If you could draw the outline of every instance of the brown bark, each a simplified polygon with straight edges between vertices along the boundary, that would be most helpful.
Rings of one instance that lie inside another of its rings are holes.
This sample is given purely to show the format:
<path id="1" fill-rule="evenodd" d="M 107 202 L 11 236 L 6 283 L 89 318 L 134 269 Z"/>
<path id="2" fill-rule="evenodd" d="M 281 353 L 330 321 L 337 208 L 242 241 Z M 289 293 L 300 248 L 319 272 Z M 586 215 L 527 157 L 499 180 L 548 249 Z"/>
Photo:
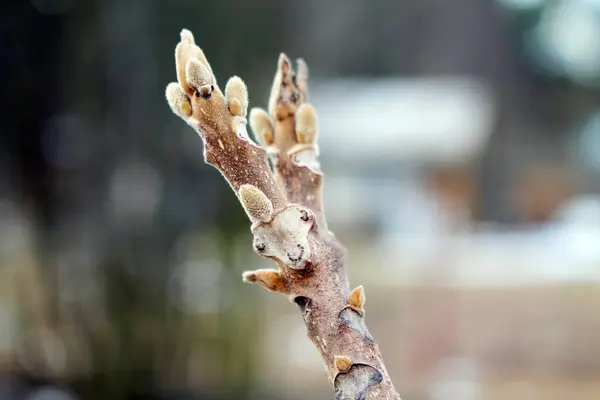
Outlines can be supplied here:
<path id="1" fill-rule="evenodd" d="M 327 228 L 322 202 L 323 175 L 318 162 L 316 110 L 307 103 L 308 95 L 307 86 L 308 70 L 303 60 L 298 60 L 298 74 L 294 73 L 291 63 L 283 53 L 279 58 L 269 104 L 269 112 L 253 108 L 250 118 L 254 133 L 264 147 L 258 146 L 248 138 L 245 127 L 248 100 L 245 85 L 238 77 L 230 79 L 223 94 L 202 51 L 196 46 L 191 32 L 184 30 L 176 51 L 177 74 L 179 82 L 167 86 L 167 98 L 173 111 L 197 131 L 204 140 L 206 161 L 220 171 L 236 193 L 251 220 L 255 252 L 276 262 L 279 268 L 244 272 L 244 281 L 257 283 L 269 290 L 282 293 L 299 306 L 306 324 L 308 335 L 322 355 L 336 399 L 400 399 L 385 368 L 377 345 L 365 325 L 363 286 L 350 291 L 346 270 L 346 250 Z M 268 164 L 267 154 L 272 158 L 273 172 Z"/>

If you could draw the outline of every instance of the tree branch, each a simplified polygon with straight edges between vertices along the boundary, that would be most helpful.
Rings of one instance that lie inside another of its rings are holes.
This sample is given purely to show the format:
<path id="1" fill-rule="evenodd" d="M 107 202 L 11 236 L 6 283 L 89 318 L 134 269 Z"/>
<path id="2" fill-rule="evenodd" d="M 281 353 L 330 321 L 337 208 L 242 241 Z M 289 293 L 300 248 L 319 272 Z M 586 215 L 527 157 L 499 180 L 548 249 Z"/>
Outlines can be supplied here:
<path id="1" fill-rule="evenodd" d="M 250 125 L 259 142 L 268 149 L 274 168 L 275 176 L 281 187 L 285 189 L 288 201 L 308 207 L 313 211 L 320 226 L 326 229 L 326 222 L 323 211 L 321 190 L 323 177 L 318 160 L 317 131 L 317 115 L 315 109 L 307 103 L 308 95 L 307 86 L 308 68 L 303 59 L 297 59 L 298 75 L 294 74 L 290 61 L 285 55 L 281 54 L 278 61 L 278 66 L 272 87 L 269 103 L 269 114 L 260 108 L 252 109 L 250 115 Z"/>
<path id="2" fill-rule="evenodd" d="M 327 229 L 322 203 L 323 174 L 318 161 L 317 132 L 317 113 L 308 102 L 308 68 L 302 59 L 297 62 L 298 74 L 294 73 L 291 63 L 285 55 L 280 56 L 269 102 L 269 112 L 254 108 L 250 115 L 250 124 L 262 147 L 256 145 L 248 137 L 246 129 L 248 98 L 246 87 L 240 78 L 234 77 L 228 81 L 223 95 L 205 55 L 195 44 L 191 32 L 183 30 L 175 52 L 178 82 L 167 85 L 166 96 L 173 111 L 197 131 L 204 141 L 206 162 L 217 168 L 233 188 L 252 222 L 255 252 L 276 262 L 279 268 L 244 272 L 243 277 L 245 281 L 259 284 L 269 290 L 282 293 L 299 306 L 306 324 L 308 335 L 322 355 L 336 399 L 400 399 L 387 373 L 377 345 L 366 328 L 364 310 L 364 291 L 361 285 L 350 292 L 346 270 L 346 250 Z M 267 154 L 272 159 L 273 171 L 268 167 Z"/>

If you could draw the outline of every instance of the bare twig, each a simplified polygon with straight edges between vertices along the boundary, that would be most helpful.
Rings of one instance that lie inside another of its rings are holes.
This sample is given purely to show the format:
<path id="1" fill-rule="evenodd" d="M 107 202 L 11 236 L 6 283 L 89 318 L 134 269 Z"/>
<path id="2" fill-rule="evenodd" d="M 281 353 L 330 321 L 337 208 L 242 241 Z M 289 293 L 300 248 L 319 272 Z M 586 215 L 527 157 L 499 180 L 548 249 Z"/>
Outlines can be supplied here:
<path id="1" fill-rule="evenodd" d="M 362 285 L 350 292 L 346 270 L 346 250 L 327 228 L 322 202 L 323 177 L 318 160 L 316 111 L 307 101 L 308 68 L 303 60 L 297 60 L 297 74 L 293 69 L 290 61 L 283 53 L 279 59 L 267 111 L 254 108 L 250 114 L 250 124 L 262 147 L 257 145 L 247 136 L 246 121 L 248 98 L 246 86 L 240 78 L 234 77 L 227 82 L 224 94 L 220 91 L 210 65 L 189 31 L 183 30 L 176 50 L 177 82 L 167 85 L 166 96 L 173 111 L 197 131 L 204 141 L 206 162 L 217 168 L 233 188 L 252 222 L 255 252 L 274 261 L 280 268 L 249 271 L 242 274 L 245 281 L 259 284 L 269 290 L 282 293 L 299 306 L 310 338 L 322 355 L 336 399 L 399 399 L 383 363 L 378 347 L 366 327 L 364 317 L 364 291 Z M 267 155 L 272 159 L 273 172 L 268 164 Z"/>

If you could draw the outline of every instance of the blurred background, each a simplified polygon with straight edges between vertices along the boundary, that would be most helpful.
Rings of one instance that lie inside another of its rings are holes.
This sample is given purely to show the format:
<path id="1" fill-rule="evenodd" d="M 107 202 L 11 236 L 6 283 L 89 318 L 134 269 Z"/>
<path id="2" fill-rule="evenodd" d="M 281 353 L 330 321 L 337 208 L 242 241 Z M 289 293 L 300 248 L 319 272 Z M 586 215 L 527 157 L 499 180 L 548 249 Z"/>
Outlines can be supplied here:
<path id="1" fill-rule="evenodd" d="M 321 164 L 326 173 L 325 200 L 330 227 L 350 250 L 350 284 L 366 286 L 368 324 L 385 357 L 388 369 L 403 398 L 414 400 L 600 399 L 600 0 L 413 0 L 368 2 L 355 0 L 254 1 L 130 0 L 16 0 L 0 5 L 0 128 L 0 399 L 327 399 L 332 397 L 320 357 L 307 338 L 298 310 L 284 298 L 241 282 L 241 271 L 271 265 L 252 252 L 248 220 L 222 176 L 202 160 L 202 140 L 170 111 L 164 98 L 165 84 L 175 80 L 174 51 L 182 27 L 191 29 L 208 56 L 222 87 L 230 75 L 239 74 L 249 85 L 251 105 L 265 107 L 279 52 L 306 59 L 311 69 L 310 99 L 320 113 Z"/>

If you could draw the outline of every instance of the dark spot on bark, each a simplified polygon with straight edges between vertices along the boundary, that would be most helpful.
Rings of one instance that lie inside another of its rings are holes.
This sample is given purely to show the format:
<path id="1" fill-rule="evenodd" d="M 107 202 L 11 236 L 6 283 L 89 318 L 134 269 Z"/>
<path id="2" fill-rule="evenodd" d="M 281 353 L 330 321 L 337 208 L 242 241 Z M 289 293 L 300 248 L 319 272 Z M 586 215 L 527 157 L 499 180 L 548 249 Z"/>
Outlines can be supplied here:
<path id="1" fill-rule="evenodd" d="M 363 364 L 354 364 L 347 373 L 341 373 L 337 375 L 334 382 L 335 394 L 335 400 L 364 400 L 367 396 L 369 388 L 370 388 L 379 384 L 383 381 L 383 375 L 375 368 L 369 365 Z"/>
<path id="2" fill-rule="evenodd" d="M 290 96 L 290 100 L 292 103 L 296 103 L 298 101 L 299 97 L 297 93 L 295 92 L 293 92 Z"/>
<path id="3" fill-rule="evenodd" d="M 302 259 L 305 250 L 303 245 L 297 244 L 297 248 L 301 249 L 300 250 L 300 252 L 297 257 L 292 257 L 290 253 L 287 253 L 287 256 L 290 261 L 295 262 L 296 262 Z"/>
<path id="4" fill-rule="evenodd" d="M 201 97 L 206 100 L 210 99 L 212 94 L 213 89 L 214 91 L 214 86 L 211 85 L 211 89 L 210 92 L 202 93 L 201 93 L 198 91 L 195 92 L 196 97 Z"/>
<path id="5" fill-rule="evenodd" d="M 262 252 L 266 249 L 266 247 L 264 243 L 259 243 L 255 244 L 255 247 L 257 251 Z"/>
<path id="6" fill-rule="evenodd" d="M 312 301 L 310 298 L 303 296 L 295 296 L 294 301 L 298 306 L 303 314 L 305 316 L 311 312 L 312 310 Z"/>
<path id="7" fill-rule="evenodd" d="M 306 210 L 301 210 L 301 220 L 307 222 L 309 218 L 308 215 L 308 214 Z"/>

